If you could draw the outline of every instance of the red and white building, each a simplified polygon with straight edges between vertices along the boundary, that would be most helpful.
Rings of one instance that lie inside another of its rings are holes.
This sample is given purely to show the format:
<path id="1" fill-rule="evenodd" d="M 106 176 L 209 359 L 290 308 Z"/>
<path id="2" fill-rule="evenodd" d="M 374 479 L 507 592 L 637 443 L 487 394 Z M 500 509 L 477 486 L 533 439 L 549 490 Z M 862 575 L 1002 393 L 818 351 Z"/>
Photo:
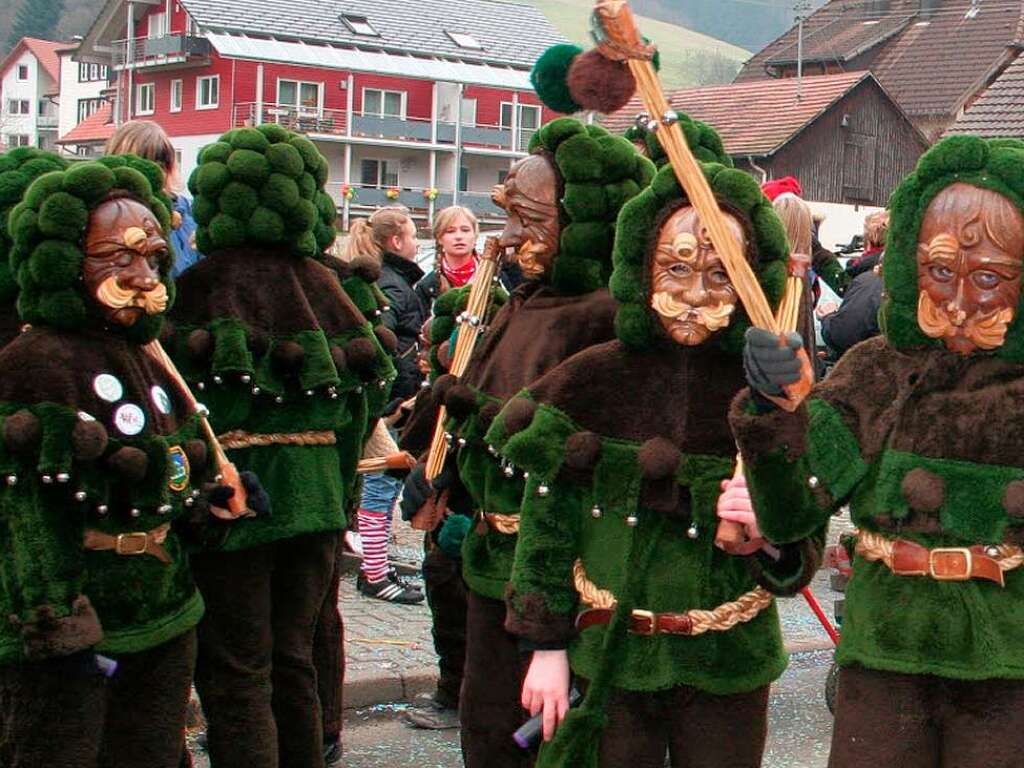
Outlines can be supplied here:
<path id="1" fill-rule="evenodd" d="M 58 132 L 58 116 L 57 103 L 60 79 L 58 51 L 62 44 L 55 42 L 26 37 L 21 39 L 0 64 L 0 151 L 26 145 L 54 150 Z"/>
<path id="2" fill-rule="evenodd" d="M 331 162 L 329 190 L 345 216 L 397 201 L 421 216 L 432 216 L 434 209 L 458 201 L 488 218 L 500 215 L 488 197 L 491 187 L 502 180 L 511 163 L 524 154 L 534 129 L 554 115 L 540 105 L 529 82 L 529 68 L 546 47 L 564 40 L 542 14 L 530 6 L 494 0 L 452 0 L 415 3 L 404 0 L 313 0 L 299 4 L 266 0 L 108 0 L 74 56 L 79 62 L 109 65 L 115 78 L 109 117 L 93 115 L 62 141 L 101 142 L 115 124 L 134 118 L 158 121 L 172 138 L 185 176 L 195 167 L 198 149 L 233 127 L 275 122 L 309 135 Z"/>

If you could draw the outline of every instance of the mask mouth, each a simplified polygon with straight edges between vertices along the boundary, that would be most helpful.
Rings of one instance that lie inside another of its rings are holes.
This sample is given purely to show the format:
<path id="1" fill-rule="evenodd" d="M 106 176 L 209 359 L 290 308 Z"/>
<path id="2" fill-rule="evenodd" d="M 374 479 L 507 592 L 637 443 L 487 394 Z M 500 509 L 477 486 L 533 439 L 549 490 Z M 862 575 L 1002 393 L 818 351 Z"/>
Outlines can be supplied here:
<path id="1" fill-rule="evenodd" d="M 1006 307 L 985 313 L 977 313 L 968 316 L 963 310 L 951 305 L 942 310 L 925 291 L 920 291 L 917 316 L 920 328 L 928 337 L 945 340 L 950 347 L 950 341 L 959 340 L 954 351 L 959 351 L 964 341 L 981 350 L 989 351 L 1002 346 L 1009 326 L 1015 314 L 1011 308 Z"/>
<path id="2" fill-rule="evenodd" d="M 651 308 L 660 316 L 679 322 L 685 322 L 699 324 L 713 332 L 724 328 L 728 325 L 736 307 L 734 303 L 723 302 L 713 306 L 695 306 L 677 299 L 669 293 L 663 291 L 654 293 L 651 299 Z"/>
<path id="3" fill-rule="evenodd" d="M 150 291 L 138 291 L 134 289 L 123 288 L 118 284 L 116 276 L 110 276 L 103 281 L 96 292 L 96 299 L 100 304 L 113 310 L 130 309 L 141 309 L 148 315 L 160 314 L 166 310 L 168 302 L 167 291 L 163 283 L 159 283 Z"/>

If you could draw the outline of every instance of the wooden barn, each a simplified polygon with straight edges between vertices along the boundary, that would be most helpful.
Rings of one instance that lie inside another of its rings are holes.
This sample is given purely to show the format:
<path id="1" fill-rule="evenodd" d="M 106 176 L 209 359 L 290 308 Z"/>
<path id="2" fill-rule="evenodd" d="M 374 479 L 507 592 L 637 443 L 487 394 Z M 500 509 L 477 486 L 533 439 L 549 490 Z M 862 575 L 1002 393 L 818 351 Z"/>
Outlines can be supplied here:
<path id="1" fill-rule="evenodd" d="M 893 189 L 913 168 L 929 143 L 869 72 L 852 72 L 832 75 L 747 82 L 674 91 L 668 94 L 672 107 L 716 128 L 736 165 L 765 181 L 792 175 L 800 181 L 806 199 L 826 203 L 885 206 Z M 604 126 L 618 133 L 628 129 L 642 109 L 637 100 L 603 120 Z"/>

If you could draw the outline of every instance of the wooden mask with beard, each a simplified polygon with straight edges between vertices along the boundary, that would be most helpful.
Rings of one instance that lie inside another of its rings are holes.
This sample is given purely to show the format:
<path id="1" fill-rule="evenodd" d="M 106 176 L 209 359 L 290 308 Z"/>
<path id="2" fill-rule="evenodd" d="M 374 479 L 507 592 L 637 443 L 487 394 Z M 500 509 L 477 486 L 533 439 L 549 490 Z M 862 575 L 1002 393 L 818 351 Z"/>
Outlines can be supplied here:
<path id="1" fill-rule="evenodd" d="M 168 258 L 168 246 L 157 219 L 145 205 L 131 198 L 123 197 L 105 201 L 91 211 L 84 240 L 85 257 L 82 266 L 82 277 L 86 293 L 98 303 L 106 320 L 116 325 L 131 326 L 145 314 L 160 314 L 167 308 L 167 293 L 158 272 L 161 261 Z"/>
<path id="2" fill-rule="evenodd" d="M 721 260 L 712 243 L 707 229 L 702 224 L 696 209 L 685 205 L 667 218 L 661 226 L 650 262 L 651 306 L 667 334 L 678 344 L 692 346 L 704 343 L 715 332 L 727 326 L 736 307 L 738 297 Z M 745 249 L 746 241 L 741 225 L 732 215 L 724 214 L 728 225 Z"/>
<path id="3" fill-rule="evenodd" d="M 955 183 L 942 190 L 930 203 L 921 224 L 917 253 L 919 297 L 917 316 L 920 327 L 928 337 L 941 339 L 949 350 L 966 355 L 976 350 L 991 350 L 1002 346 L 1009 326 L 1015 317 L 1021 290 L 1020 282 L 1024 255 L 1024 217 L 1012 203 L 998 193 L 962 183 Z"/>
<path id="4" fill-rule="evenodd" d="M 542 154 L 533 154 L 513 164 L 503 185 L 496 187 L 493 193 L 494 201 L 508 213 L 506 225 L 499 239 L 502 247 L 514 249 L 519 266 L 526 279 L 540 279 L 549 273 L 559 249 L 561 230 L 558 196 L 559 177 L 551 161 Z"/>

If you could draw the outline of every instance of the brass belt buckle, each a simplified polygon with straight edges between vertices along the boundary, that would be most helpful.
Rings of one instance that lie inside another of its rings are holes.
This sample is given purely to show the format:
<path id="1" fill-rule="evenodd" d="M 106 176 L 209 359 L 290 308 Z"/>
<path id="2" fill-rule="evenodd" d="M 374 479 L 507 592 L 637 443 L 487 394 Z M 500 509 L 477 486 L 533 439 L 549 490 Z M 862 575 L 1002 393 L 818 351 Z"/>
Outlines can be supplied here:
<path id="1" fill-rule="evenodd" d="M 631 613 L 631 617 L 649 622 L 647 631 L 634 631 L 633 634 L 644 636 L 653 636 L 657 630 L 657 620 L 654 611 L 635 609 Z"/>
<path id="2" fill-rule="evenodd" d="M 127 556 L 141 555 L 147 552 L 149 540 L 147 532 L 130 532 L 120 534 L 116 537 L 115 548 L 116 554 Z M 127 546 L 131 542 L 138 542 L 134 547 Z"/>
<path id="3" fill-rule="evenodd" d="M 962 547 L 958 548 L 936 548 L 929 551 L 928 567 L 930 576 L 936 580 L 945 581 L 965 581 L 970 579 L 973 565 L 973 556 L 969 548 Z M 936 568 L 937 558 L 943 558 L 948 563 L 958 567 L 962 562 L 962 573 L 954 574 L 936 574 Z"/>

